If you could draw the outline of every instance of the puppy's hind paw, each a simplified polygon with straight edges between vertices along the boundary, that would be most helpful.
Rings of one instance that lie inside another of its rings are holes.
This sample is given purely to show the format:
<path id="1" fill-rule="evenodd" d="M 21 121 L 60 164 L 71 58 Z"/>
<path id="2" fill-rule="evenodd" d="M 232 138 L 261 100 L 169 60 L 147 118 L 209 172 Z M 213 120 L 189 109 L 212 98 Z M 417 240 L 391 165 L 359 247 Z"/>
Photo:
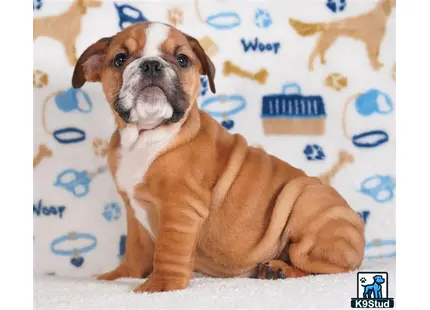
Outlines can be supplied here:
<path id="1" fill-rule="evenodd" d="M 291 266 L 284 262 L 279 260 L 270 260 L 257 265 L 257 278 L 271 280 L 301 277 L 308 275 L 308 274 L 292 266 Z"/>

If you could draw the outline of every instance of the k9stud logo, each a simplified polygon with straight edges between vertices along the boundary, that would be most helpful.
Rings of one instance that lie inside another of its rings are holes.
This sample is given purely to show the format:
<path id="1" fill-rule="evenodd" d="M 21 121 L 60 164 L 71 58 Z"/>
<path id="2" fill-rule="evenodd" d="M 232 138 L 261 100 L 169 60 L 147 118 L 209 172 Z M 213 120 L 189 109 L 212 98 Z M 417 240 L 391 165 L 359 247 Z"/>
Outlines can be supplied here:
<path id="1" fill-rule="evenodd" d="M 394 308 L 394 299 L 388 297 L 388 272 L 357 272 L 357 298 L 351 298 L 351 308 Z"/>

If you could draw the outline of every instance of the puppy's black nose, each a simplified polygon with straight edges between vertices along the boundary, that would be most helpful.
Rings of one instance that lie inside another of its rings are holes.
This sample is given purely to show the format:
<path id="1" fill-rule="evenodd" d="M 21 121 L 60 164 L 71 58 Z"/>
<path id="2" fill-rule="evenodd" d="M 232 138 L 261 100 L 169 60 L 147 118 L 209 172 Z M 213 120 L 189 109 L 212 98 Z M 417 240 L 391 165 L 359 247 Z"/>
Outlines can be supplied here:
<path id="1" fill-rule="evenodd" d="M 158 75 L 162 72 L 163 68 L 163 66 L 159 61 L 155 60 L 146 60 L 148 61 L 144 61 L 140 66 L 142 74 L 146 76 L 153 76 Z"/>

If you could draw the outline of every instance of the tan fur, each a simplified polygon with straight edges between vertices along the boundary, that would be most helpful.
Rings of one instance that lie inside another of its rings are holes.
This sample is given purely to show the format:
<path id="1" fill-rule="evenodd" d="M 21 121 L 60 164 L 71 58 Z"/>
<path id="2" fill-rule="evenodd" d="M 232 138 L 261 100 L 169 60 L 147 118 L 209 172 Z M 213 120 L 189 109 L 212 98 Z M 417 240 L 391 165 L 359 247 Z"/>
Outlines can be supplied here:
<path id="1" fill-rule="evenodd" d="M 321 183 L 319 179 L 306 176 L 304 172 L 266 153 L 260 148 L 249 147 L 242 136 L 230 134 L 209 115 L 197 108 L 196 100 L 199 90 L 200 74 L 208 74 L 213 83 L 213 67 L 194 39 L 172 28 L 162 49 L 168 58 L 177 45 L 195 62 L 194 66 L 178 74 L 192 103 L 182 121 L 180 131 L 152 163 L 140 183 L 136 185 L 133 198 L 120 191 L 127 208 L 128 234 L 124 261 L 114 270 L 98 277 L 110 280 L 122 277 L 139 277 L 152 270 L 150 278 L 134 290 L 138 292 L 156 292 L 183 289 L 188 285 L 194 270 L 216 277 L 257 276 L 256 264 L 268 261 L 282 267 L 277 260 L 289 262 L 289 268 L 284 268 L 291 277 L 314 273 L 332 273 L 343 272 L 357 268 L 363 259 L 364 245 L 364 223 L 358 215 L 334 189 Z M 106 96 L 111 105 L 121 82 L 121 75 L 108 65 L 126 38 L 135 40 L 138 51 L 145 46 L 144 28 L 148 25 L 144 23 L 135 25 L 113 37 L 107 47 L 97 43 L 89 48 L 77 63 L 85 67 L 85 59 L 93 53 L 106 55 L 105 64 L 100 74 Z M 108 156 L 110 170 L 115 180 L 120 153 L 121 137 L 118 129 L 112 136 Z M 155 235 L 154 241 L 150 240 L 148 233 L 136 219 L 129 205 L 132 198 L 147 210 L 151 230 Z M 77 67 L 73 80 L 75 85 L 80 86 L 85 82 L 83 71 Z M 133 59 L 135 51 L 131 51 L 129 62 Z"/>
<path id="2" fill-rule="evenodd" d="M 101 6 L 103 2 L 96 0 L 75 0 L 71 6 L 62 14 L 55 16 L 50 16 L 33 19 L 33 40 L 36 40 L 39 36 L 49 37 L 62 43 L 64 47 L 69 63 L 73 66 L 75 66 L 77 61 L 76 50 L 76 46 L 75 42 L 81 31 L 81 19 L 87 12 L 87 8 L 92 8 Z"/>
<path id="3" fill-rule="evenodd" d="M 385 38 L 387 20 L 396 4 L 396 0 L 380 0 L 375 8 L 369 12 L 355 17 L 347 18 L 337 21 L 325 23 L 306 23 L 290 18 L 290 23 L 300 36 L 309 36 L 321 31 L 321 34 L 313 51 L 309 58 L 308 67 L 309 71 L 313 71 L 313 63 L 316 56 L 320 55 L 321 64 L 326 64 L 325 53 L 338 37 L 345 36 L 350 37 L 354 39 L 361 40 L 366 46 L 368 57 L 374 70 L 378 70 L 384 65 L 378 60 L 381 42 Z"/>

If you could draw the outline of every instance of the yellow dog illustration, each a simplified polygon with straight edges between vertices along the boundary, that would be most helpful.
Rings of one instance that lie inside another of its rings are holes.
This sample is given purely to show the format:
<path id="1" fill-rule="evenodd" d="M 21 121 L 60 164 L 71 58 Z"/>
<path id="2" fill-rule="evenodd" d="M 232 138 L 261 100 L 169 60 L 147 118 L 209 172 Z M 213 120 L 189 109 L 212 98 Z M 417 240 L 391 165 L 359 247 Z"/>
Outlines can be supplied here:
<path id="1" fill-rule="evenodd" d="M 87 8 L 95 7 L 99 7 L 102 5 L 102 1 L 94 0 L 75 0 L 71 6 L 62 14 L 55 16 L 50 16 L 38 18 L 34 18 L 33 23 L 33 40 L 36 40 L 40 36 L 50 37 L 51 38 L 57 40 L 62 43 L 65 49 L 68 60 L 71 65 L 75 66 L 77 59 L 75 42 L 81 31 L 81 19 L 87 12 Z"/>
<path id="2" fill-rule="evenodd" d="M 335 42 L 338 37 L 343 36 L 350 37 L 362 41 L 366 46 L 368 56 L 372 66 L 375 70 L 379 70 L 384 65 L 378 61 L 381 42 L 385 36 L 386 30 L 386 23 L 392 11 L 396 6 L 396 0 L 380 0 L 374 9 L 365 14 L 336 21 L 324 23 L 306 23 L 290 18 L 290 23 L 300 36 L 309 36 L 321 31 L 319 39 L 309 59 L 308 67 L 309 71 L 313 71 L 313 64 L 315 57 L 319 54 L 322 65 L 326 63 L 325 54 L 329 47 Z"/>

